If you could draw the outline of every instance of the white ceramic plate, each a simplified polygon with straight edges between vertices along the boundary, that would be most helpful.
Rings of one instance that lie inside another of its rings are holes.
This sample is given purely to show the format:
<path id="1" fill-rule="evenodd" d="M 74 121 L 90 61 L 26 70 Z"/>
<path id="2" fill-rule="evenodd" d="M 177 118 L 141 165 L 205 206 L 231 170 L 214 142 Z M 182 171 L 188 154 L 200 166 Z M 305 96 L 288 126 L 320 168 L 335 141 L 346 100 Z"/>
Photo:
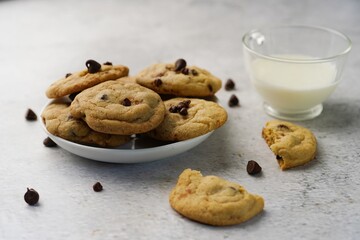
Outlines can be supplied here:
<path id="1" fill-rule="evenodd" d="M 176 142 L 164 142 L 144 137 L 137 137 L 132 139 L 132 141 L 117 148 L 106 148 L 94 147 L 75 143 L 53 135 L 47 131 L 47 130 L 42 120 L 41 122 L 42 126 L 47 135 L 62 148 L 72 153 L 85 158 L 98 161 L 114 163 L 134 163 L 147 162 L 161 159 L 174 156 L 187 151 L 195 147 L 207 139 L 213 132 L 213 131 L 201 136 L 188 140 Z"/>

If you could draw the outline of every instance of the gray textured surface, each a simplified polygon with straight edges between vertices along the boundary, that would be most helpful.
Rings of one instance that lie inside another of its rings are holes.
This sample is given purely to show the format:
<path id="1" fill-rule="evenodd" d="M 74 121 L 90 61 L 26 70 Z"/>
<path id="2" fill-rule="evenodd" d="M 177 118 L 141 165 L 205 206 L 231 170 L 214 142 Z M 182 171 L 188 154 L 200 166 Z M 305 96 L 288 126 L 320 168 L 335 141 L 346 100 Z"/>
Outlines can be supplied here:
<path id="1" fill-rule="evenodd" d="M 339 1 L 230 1 L 190 1 L 120 1 L 102 0 L 26 1 L 0 1 L 0 99 L 1 103 L 0 146 L 0 239 L 360 239 L 360 113 L 359 80 L 360 52 L 358 48 L 360 40 L 360 2 L 355 0 Z M 39 122 L 29 123 L 23 118 L 27 108 L 32 108 L 39 114 L 42 107 L 47 101 L 44 92 L 48 85 L 66 73 L 82 69 L 86 60 L 90 58 L 128 65 L 133 73 L 154 62 L 175 60 L 184 57 L 188 62 L 208 69 L 224 80 L 230 77 L 236 80 L 237 88 L 235 92 L 220 91 L 217 96 L 225 107 L 230 94 L 235 93 L 241 101 L 241 108 L 227 108 L 230 120 L 205 142 L 195 149 L 172 158 L 144 164 L 128 165 L 104 164 L 83 159 L 60 149 L 45 148 L 41 143 L 45 136 Z M 324 106 L 324 112 L 319 118 L 301 123 L 317 135 L 319 142 L 318 158 L 311 164 L 284 172 L 279 169 L 272 154 L 260 136 L 261 128 L 270 117 L 263 113 L 260 100 L 245 75 L 242 57 L 241 38 L 246 31 L 267 24 L 311 24 L 332 27 L 349 35 L 354 45 L 340 85 Z M 236 226 L 221 228 L 198 224 L 181 217 L 170 208 L 167 197 L 180 172 L 186 168 L 201 170 L 205 174 L 217 175 L 244 185 L 249 191 L 263 195 L 266 201 L 265 212 L 246 223 Z M 23 199 L 26 187 L 34 187 L 40 192 L 40 205 L 35 207 L 27 206 Z M 257 160 L 263 168 L 263 175 L 251 178 L 245 171 L 246 163 L 251 159 Z M 95 194 L 91 188 L 95 181 L 103 182 L 105 191 Z"/>

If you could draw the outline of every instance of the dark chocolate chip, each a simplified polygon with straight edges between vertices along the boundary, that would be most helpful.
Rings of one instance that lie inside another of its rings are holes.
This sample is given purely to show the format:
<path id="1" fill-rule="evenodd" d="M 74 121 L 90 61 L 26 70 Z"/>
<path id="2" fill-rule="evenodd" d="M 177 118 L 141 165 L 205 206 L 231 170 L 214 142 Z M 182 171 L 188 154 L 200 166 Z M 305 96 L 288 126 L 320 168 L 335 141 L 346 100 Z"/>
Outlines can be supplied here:
<path id="1" fill-rule="evenodd" d="M 247 166 L 247 170 L 248 174 L 253 175 L 260 173 L 262 169 L 260 165 L 255 161 L 253 160 L 249 160 Z"/>
<path id="2" fill-rule="evenodd" d="M 182 100 L 183 105 L 187 108 L 189 108 L 191 101 L 192 100 L 184 100 L 183 102 Z"/>
<path id="3" fill-rule="evenodd" d="M 233 94 L 232 96 L 231 94 L 231 96 L 228 103 L 229 106 L 232 107 L 239 105 L 239 101 L 237 97 L 235 97 L 237 96 Z"/>
<path id="4" fill-rule="evenodd" d="M 71 73 L 67 73 L 65 76 L 65 78 L 67 78 L 73 74 Z"/>
<path id="5" fill-rule="evenodd" d="M 85 64 L 87 68 L 89 73 L 94 73 L 98 72 L 101 68 L 101 64 L 97 62 L 94 60 L 90 60 L 86 61 L 86 64 Z"/>
<path id="6" fill-rule="evenodd" d="M 131 106 L 131 101 L 127 98 L 126 98 L 122 101 L 122 105 L 125 106 Z"/>
<path id="7" fill-rule="evenodd" d="M 178 59 L 175 63 L 175 71 L 181 71 L 185 68 L 186 68 L 187 63 L 186 62 L 184 59 Z"/>
<path id="8" fill-rule="evenodd" d="M 212 85 L 208 84 L 207 86 L 211 93 L 212 91 L 213 93 L 213 89 Z"/>
<path id="9" fill-rule="evenodd" d="M 71 101 L 73 101 L 75 98 L 80 92 L 76 92 L 69 94 L 69 96 L 68 96 Z"/>
<path id="10" fill-rule="evenodd" d="M 95 192 L 99 192 L 103 190 L 103 187 L 101 183 L 99 182 L 97 182 L 93 185 L 93 189 Z"/>
<path id="11" fill-rule="evenodd" d="M 154 82 L 155 86 L 158 87 L 161 85 L 162 85 L 162 80 L 158 78 L 159 79 L 155 79 Z"/>
<path id="12" fill-rule="evenodd" d="M 107 94 L 103 94 L 100 98 L 102 100 L 108 100 L 108 95 Z"/>
<path id="13" fill-rule="evenodd" d="M 198 72 L 194 69 L 192 69 L 191 72 L 192 75 L 197 76 L 198 74 Z"/>
<path id="14" fill-rule="evenodd" d="M 28 109 L 26 113 L 26 120 L 31 121 L 35 121 L 37 120 L 37 116 L 33 110 L 32 109 Z"/>
<path id="15" fill-rule="evenodd" d="M 180 115 L 184 116 L 188 115 L 188 113 L 187 108 L 184 107 L 180 109 L 179 112 Z"/>
<path id="16" fill-rule="evenodd" d="M 25 202 L 29 204 L 30 205 L 35 205 L 39 200 L 39 196 L 38 192 L 31 188 L 27 188 L 27 192 L 25 193 L 24 198 Z"/>
<path id="17" fill-rule="evenodd" d="M 235 84 L 233 80 L 232 79 L 228 79 L 225 85 L 225 90 L 233 90 L 235 88 Z"/>
<path id="18" fill-rule="evenodd" d="M 37 116 L 33 110 L 29 108 L 27 111 L 25 116 L 28 121 L 33 121 L 37 120 Z"/>
<path id="19" fill-rule="evenodd" d="M 176 113 L 178 111 L 177 106 L 171 106 L 169 109 L 170 112 L 172 113 Z"/>
<path id="20" fill-rule="evenodd" d="M 188 68 L 184 68 L 181 72 L 185 75 L 188 75 L 189 73 L 189 69 Z"/>
<path id="21" fill-rule="evenodd" d="M 108 65 L 112 66 L 113 64 L 112 63 L 107 61 L 108 62 L 106 62 L 102 65 Z"/>
<path id="22" fill-rule="evenodd" d="M 279 124 L 277 127 L 278 129 L 283 130 L 290 130 L 289 127 L 283 124 Z"/>
<path id="23" fill-rule="evenodd" d="M 282 157 L 278 155 L 276 155 L 276 159 L 278 160 L 282 160 Z"/>
<path id="24" fill-rule="evenodd" d="M 44 146 L 49 147 L 56 147 L 57 145 L 53 140 L 48 137 L 44 139 L 43 142 Z"/>

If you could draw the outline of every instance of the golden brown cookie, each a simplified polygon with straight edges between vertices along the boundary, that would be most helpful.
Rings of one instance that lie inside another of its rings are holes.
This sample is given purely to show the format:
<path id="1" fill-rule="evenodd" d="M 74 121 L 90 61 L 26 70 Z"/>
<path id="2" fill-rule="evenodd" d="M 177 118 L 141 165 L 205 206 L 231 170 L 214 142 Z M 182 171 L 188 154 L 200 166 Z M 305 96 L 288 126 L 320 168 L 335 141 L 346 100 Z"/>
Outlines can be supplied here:
<path id="1" fill-rule="evenodd" d="M 317 143 L 316 139 L 313 133 L 309 130 L 303 127 L 285 121 L 275 120 L 267 122 L 265 126 L 262 131 L 262 136 L 265 140 L 268 145 L 275 155 L 279 165 L 282 170 L 302 165 L 314 159 L 316 155 Z"/>
<path id="2" fill-rule="evenodd" d="M 164 101 L 166 109 L 165 117 L 162 123 L 156 128 L 148 133 L 149 136 L 156 139 L 166 141 L 181 141 L 197 137 L 212 131 L 222 126 L 227 120 L 227 111 L 219 105 L 217 103 L 201 99 L 189 98 L 174 98 Z"/>
<path id="3" fill-rule="evenodd" d="M 143 70 L 136 75 L 136 81 L 141 85 L 151 89 L 160 94 L 167 94 L 184 97 L 202 97 L 213 96 L 221 87 L 222 83 L 220 79 L 214 76 L 210 72 L 195 66 L 191 66 L 187 67 L 185 61 L 179 64 L 177 63 L 183 59 L 179 59 L 176 63 L 160 63 L 152 65 Z"/>
<path id="4" fill-rule="evenodd" d="M 74 142 L 88 145 L 92 145 L 104 147 L 115 147 L 123 144 L 131 140 L 129 136 L 113 135 L 96 132 L 88 127 L 86 123 L 82 120 L 73 118 L 70 114 L 70 109 L 68 103 L 52 103 L 47 106 L 44 110 L 41 115 L 47 130 L 52 134 L 61 138 Z"/>
<path id="5" fill-rule="evenodd" d="M 264 207 L 264 200 L 261 196 L 252 194 L 248 192 L 240 185 L 223 179 L 216 176 L 204 176 L 198 171 L 187 169 L 179 176 L 178 182 L 175 187 L 171 192 L 169 198 L 170 204 L 172 208 L 182 215 L 190 219 L 203 223 L 211 225 L 216 225 L 220 226 L 238 224 L 248 220 L 262 211 Z"/>
<path id="6" fill-rule="evenodd" d="M 78 72 L 70 74 L 66 74 L 65 78 L 60 79 L 55 82 L 48 87 L 46 94 L 48 98 L 59 98 L 70 94 L 79 92 L 83 90 L 91 87 L 102 82 L 110 80 L 114 80 L 128 75 L 129 71 L 128 67 L 122 65 L 118 65 L 114 66 L 108 63 L 102 65 L 92 60 L 88 60 L 87 65 L 88 69 Z"/>
<path id="7" fill-rule="evenodd" d="M 112 134 L 128 135 L 147 132 L 158 126 L 164 118 L 165 112 L 164 105 L 159 95 L 153 91 L 135 83 L 120 81 L 107 81 L 85 90 L 77 95 L 71 105 L 71 114 L 76 118 L 83 118 L 88 125 L 95 131 Z"/>

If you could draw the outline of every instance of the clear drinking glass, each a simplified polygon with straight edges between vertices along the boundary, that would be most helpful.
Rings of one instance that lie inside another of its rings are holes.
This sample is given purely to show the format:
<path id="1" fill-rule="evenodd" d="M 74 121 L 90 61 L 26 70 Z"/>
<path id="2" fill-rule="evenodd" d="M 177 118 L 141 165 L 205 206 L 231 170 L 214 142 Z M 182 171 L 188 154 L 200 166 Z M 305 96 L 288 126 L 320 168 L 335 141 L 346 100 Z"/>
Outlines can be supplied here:
<path id="1" fill-rule="evenodd" d="M 327 99 L 334 90 L 339 82 L 347 56 L 351 49 L 351 40 L 345 35 L 332 29 L 322 27 L 306 26 L 279 26 L 252 30 L 244 35 L 243 40 L 244 57 L 246 69 L 257 91 L 262 97 L 264 101 L 264 109 L 266 113 L 274 117 L 286 120 L 302 120 L 311 119 L 321 114 L 323 108 L 322 102 Z"/>

